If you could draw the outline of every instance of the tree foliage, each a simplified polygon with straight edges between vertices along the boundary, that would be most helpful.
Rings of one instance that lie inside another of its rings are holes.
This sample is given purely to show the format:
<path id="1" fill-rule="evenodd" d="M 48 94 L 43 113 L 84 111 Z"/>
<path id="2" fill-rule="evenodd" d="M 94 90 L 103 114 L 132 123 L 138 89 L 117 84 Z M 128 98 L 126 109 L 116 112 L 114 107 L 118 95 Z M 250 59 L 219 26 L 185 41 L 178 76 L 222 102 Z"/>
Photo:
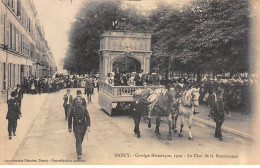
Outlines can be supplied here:
<path id="1" fill-rule="evenodd" d="M 201 0 L 195 2 L 183 10 L 169 9 L 168 5 L 162 5 L 155 10 L 150 17 L 150 20 L 154 25 L 153 51 L 156 59 L 157 59 L 163 56 L 170 56 L 171 60 L 170 67 L 168 68 L 187 71 L 200 72 L 211 70 L 218 73 L 223 72 L 243 72 L 248 71 L 248 49 L 249 15 L 249 2 L 246 0 L 239 0 L 235 1 L 231 0 Z M 162 64 L 166 64 L 163 61 Z"/>
<path id="2" fill-rule="evenodd" d="M 93 70 L 98 72 L 98 67 L 99 57 L 98 52 L 100 45 L 100 36 L 103 31 L 108 30 L 119 30 L 142 31 L 146 29 L 147 23 L 147 18 L 140 14 L 137 9 L 133 7 L 129 8 L 122 6 L 121 1 L 107 1 L 95 1 L 87 2 L 80 11 L 77 15 L 76 20 L 73 24 L 70 33 L 69 40 L 70 44 L 69 47 L 64 64 L 64 68 L 72 72 L 76 72 L 80 74 L 89 72 Z"/>
<path id="3" fill-rule="evenodd" d="M 152 10 L 147 17 L 143 15 L 134 7 L 126 7 L 119 1 L 93 1 L 85 4 L 78 14 L 75 22 L 72 27 L 70 34 L 70 44 L 65 61 L 65 68 L 73 72 L 84 73 L 93 70 L 98 70 L 98 63 L 99 37 L 104 30 L 125 30 L 141 32 L 145 31 L 152 32 L 152 56 L 151 65 L 152 69 L 163 70 L 168 67 L 169 69 L 199 73 L 211 70 L 217 73 L 226 72 L 243 72 L 248 71 L 248 51 L 249 41 L 248 36 L 250 19 L 249 0 L 199 0 L 181 9 L 177 9 L 166 3 L 159 3 L 156 9 Z"/>

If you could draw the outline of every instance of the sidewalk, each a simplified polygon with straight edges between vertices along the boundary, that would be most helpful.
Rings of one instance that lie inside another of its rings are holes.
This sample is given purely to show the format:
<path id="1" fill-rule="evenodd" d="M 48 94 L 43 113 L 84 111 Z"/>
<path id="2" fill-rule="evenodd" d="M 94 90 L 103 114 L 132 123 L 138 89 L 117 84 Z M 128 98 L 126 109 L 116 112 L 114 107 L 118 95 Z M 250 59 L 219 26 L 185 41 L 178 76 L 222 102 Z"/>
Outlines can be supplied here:
<path id="1" fill-rule="evenodd" d="M 253 140 L 254 140 L 252 126 L 251 128 L 252 120 L 252 119 L 250 115 L 242 115 L 241 112 L 234 112 L 230 111 L 231 117 L 227 117 L 229 116 L 226 114 L 225 115 L 225 121 L 224 121 L 222 129 L 225 131 L 230 132 L 237 135 Z M 194 120 L 215 128 L 215 123 L 212 118 L 208 119 L 209 110 L 211 110 L 205 105 L 201 105 L 195 109 L 197 110 L 195 111 L 199 111 L 200 113 L 194 116 Z"/>
<path id="2" fill-rule="evenodd" d="M 14 136 L 12 140 L 8 140 L 8 133 L 7 129 L 8 121 L 7 122 L 6 117 L 8 106 L 7 108 L 7 103 L 0 103 L 0 155 L 0 164 L 4 162 L 5 159 L 12 159 L 12 158 L 19 147 L 19 146 L 23 140 L 26 133 L 30 127 L 32 122 L 42 106 L 47 96 L 47 94 L 43 94 L 39 96 L 25 94 L 23 99 L 22 102 L 21 113 L 22 111 L 22 118 L 18 120 L 17 135 L 15 138 Z"/>

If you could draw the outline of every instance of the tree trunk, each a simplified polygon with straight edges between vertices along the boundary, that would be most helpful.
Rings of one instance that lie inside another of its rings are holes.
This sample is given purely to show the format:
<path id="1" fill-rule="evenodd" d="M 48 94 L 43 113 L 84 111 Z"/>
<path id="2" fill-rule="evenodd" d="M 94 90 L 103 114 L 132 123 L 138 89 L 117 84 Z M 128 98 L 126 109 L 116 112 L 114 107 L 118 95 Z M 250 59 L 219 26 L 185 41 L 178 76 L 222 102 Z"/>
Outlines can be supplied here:
<path id="1" fill-rule="evenodd" d="M 200 82 L 201 80 L 201 73 L 200 72 L 196 72 L 197 76 L 197 82 Z"/>

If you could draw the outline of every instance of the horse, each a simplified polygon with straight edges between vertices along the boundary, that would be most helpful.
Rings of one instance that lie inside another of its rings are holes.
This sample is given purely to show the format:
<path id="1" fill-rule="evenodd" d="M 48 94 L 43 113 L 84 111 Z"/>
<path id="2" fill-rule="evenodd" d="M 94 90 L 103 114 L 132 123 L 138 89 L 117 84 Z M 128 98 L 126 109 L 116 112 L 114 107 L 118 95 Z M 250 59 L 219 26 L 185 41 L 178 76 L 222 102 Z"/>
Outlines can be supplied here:
<path id="1" fill-rule="evenodd" d="M 181 99 L 179 99 L 178 106 L 178 110 L 176 110 L 176 114 L 177 115 L 173 116 L 174 120 L 172 127 L 172 130 L 173 128 L 174 132 L 177 132 L 177 124 L 178 115 L 180 118 L 180 123 L 181 121 L 180 128 L 179 137 L 182 137 L 182 131 L 184 126 L 183 121 L 183 117 L 184 117 L 188 118 L 189 136 L 189 140 L 193 140 L 191 129 L 192 125 L 193 113 L 195 111 L 195 107 L 198 107 L 199 105 L 199 98 L 200 94 L 199 92 L 199 88 L 192 88 L 186 92 L 182 98 L 182 103 L 181 101 L 180 103 Z"/>
<path id="2" fill-rule="evenodd" d="M 162 117 L 166 117 L 168 123 L 169 129 L 169 133 L 167 137 L 168 141 L 172 139 L 171 129 L 172 123 L 172 115 L 173 117 L 175 110 L 174 111 L 174 106 L 176 103 L 175 96 L 176 92 L 169 89 L 157 89 L 146 99 L 152 103 L 148 106 L 148 117 L 147 115 L 148 121 L 148 126 L 150 129 L 151 125 L 151 120 L 152 116 L 155 116 L 156 118 L 156 123 L 155 132 L 160 140 L 161 136 L 159 129 L 161 118 Z"/>

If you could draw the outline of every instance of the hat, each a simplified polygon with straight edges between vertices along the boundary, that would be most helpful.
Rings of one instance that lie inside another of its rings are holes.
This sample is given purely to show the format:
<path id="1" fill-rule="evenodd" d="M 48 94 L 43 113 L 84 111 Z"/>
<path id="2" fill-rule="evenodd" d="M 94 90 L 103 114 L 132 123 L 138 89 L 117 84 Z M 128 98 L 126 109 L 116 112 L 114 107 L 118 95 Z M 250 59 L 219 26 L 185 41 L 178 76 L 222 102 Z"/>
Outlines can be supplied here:
<path id="1" fill-rule="evenodd" d="M 77 96 L 78 94 L 82 94 L 81 90 L 77 90 L 77 94 L 76 92 Z"/>
<path id="2" fill-rule="evenodd" d="M 18 94 L 16 93 L 18 92 L 14 91 L 12 92 L 11 93 L 11 97 L 14 97 Z"/>

